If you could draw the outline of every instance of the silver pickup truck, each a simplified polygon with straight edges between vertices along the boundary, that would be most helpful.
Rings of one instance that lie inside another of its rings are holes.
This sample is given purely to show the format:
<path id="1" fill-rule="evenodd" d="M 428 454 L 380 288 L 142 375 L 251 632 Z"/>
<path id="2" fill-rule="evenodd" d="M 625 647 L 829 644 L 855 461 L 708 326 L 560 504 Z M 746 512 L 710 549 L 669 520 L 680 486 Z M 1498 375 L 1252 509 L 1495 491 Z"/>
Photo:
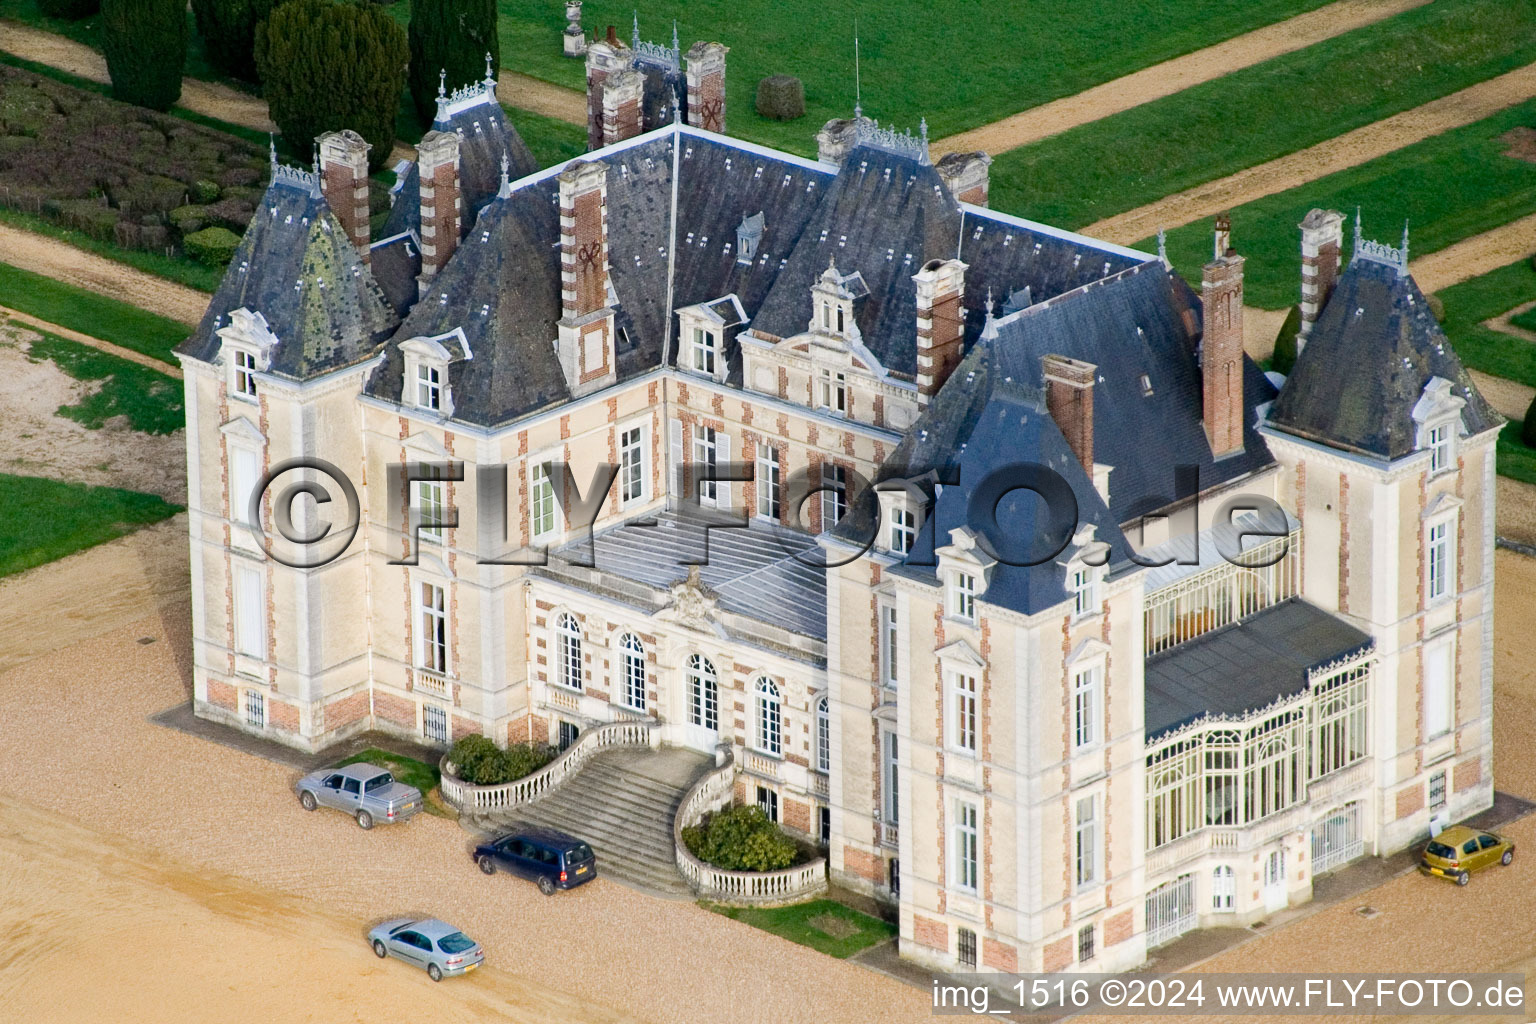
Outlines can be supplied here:
<path id="1" fill-rule="evenodd" d="M 303 808 L 313 811 L 320 806 L 336 808 L 353 816 L 362 829 L 371 829 L 375 823 L 398 823 L 409 819 L 423 808 L 423 796 L 419 790 L 395 781 L 390 772 L 375 765 L 358 763 L 343 767 L 320 770 L 303 777 L 295 787 Z"/>

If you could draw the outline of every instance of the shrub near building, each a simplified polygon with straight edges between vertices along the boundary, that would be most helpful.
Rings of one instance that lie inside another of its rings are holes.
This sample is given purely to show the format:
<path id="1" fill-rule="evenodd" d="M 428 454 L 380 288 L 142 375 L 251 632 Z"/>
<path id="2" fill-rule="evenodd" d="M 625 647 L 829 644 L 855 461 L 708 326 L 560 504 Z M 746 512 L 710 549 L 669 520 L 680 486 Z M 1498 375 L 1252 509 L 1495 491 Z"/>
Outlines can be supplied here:
<path id="1" fill-rule="evenodd" d="M 735 806 L 710 815 L 700 825 L 685 827 L 682 832 L 684 842 L 692 853 L 702 861 L 724 870 L 770 871 L 791 867 L 803 859 L 800 847 L 756 806 Z"/>
<path id="2" fill-rule="evenodd" d="M 472 734 L 456 740 L 447 756 L 459 779 L 478 785 L 495 785 L 515 781 L 535 772 L 553 760 L 560 752 L 557 747 L 540 744 L 520 743 L 502 749 L 484 735 Z"/>

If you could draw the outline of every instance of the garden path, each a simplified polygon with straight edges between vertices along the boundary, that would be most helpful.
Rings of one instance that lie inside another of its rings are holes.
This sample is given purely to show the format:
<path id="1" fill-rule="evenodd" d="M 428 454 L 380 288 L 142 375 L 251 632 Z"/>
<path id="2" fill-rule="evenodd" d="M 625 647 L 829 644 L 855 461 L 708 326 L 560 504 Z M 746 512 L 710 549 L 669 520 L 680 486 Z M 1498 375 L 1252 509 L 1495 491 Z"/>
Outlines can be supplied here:
<path id="1" fill-rule="evenodd" d="M 1342 0 L 1121 77 L 1086 90 L 1015 114 L 984 126 L 938 140 L 931 145 L 934 159 L 947 153 L 979 150 L 995 155 L 1203 83 L 1288 52 L 1298 50 L 1426 4 L 1430 0 Z"/>
<path id="2" fill-rule="evenodd" d="M 588 120 L 586 96 L 583 92 L 554 84 L 517 72 L 502 70 L 498 76 L 497 96 L 499 101 L 509 106 L 585 127 Z"/>
<path id="3" fill-rule="evenodd" d="M 1429 294 L 1473 277 L 1484 274 L 1536 252 L 1536 214 L 1532 214 L 1471 237 L 1412 261 L 1410 267 L 1414 279 L 1424 293 Z"/>
<path id="4" fill-rule="evenodd" d="M 53 238 L 0 223 L 0 258 L 11 265 L 135 305 L 145 310 L 188 324 L 194 324 L 201 320 L 211 298 L 208 294 L 85 251 Z"/>
<path id="5" fill-rule="evenodd" d="M 183 373 L 178 367 L 170 365 L 158 359 L 50 322 L 4 306 L 0 306 L 0 320 L 7 319 L 92 347 L 104 352 L 150 368 L 178 380 L 183 379 Z"/>
<path id="6" fill-rule="evenodd" d="M 1536 62 L 1457 92 L 1282 157 L 1243 170 L 1083 227 L 1082 234 L 1128 245 L 1152 236 L 1159 228 L 1170 229 L 1372 160 L 1427 138 L 1482 119 L 1536 95 Z"/>

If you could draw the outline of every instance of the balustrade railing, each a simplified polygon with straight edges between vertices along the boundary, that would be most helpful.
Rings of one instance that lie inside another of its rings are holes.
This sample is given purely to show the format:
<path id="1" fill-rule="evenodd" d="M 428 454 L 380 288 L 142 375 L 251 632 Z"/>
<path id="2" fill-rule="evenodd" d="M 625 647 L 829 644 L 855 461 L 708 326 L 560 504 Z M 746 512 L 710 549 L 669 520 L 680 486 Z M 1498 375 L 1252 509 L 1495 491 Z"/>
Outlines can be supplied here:
<path id="1" fill-rule="evenodd" d="M 1146 595 L 1144 608 L 1144 633 L 1145 655 L 1152 656 L 1286 600 L 1299 592 L 1300 529 L 1242 551 L 1241 560 L 1257 569 L 1226 562 L 1175 581 Z"/>
<path id="2" fill-rule="evenodd" d="M 501 810 L 532 802 L 559 785 L 581 768 L 586 761 L 600 751 L 616 747 L 655 747 L 659 741 L 659 728 L 651 721 L 625 720 L 592 727 L 581 733 L 573 744 L 543 768 L 521 779 L 495 785 L 477 785 L 458 778 L 446 754 L 442 760 L 440 788 L 445 801 L 462 812 L 470 813 Z"/>

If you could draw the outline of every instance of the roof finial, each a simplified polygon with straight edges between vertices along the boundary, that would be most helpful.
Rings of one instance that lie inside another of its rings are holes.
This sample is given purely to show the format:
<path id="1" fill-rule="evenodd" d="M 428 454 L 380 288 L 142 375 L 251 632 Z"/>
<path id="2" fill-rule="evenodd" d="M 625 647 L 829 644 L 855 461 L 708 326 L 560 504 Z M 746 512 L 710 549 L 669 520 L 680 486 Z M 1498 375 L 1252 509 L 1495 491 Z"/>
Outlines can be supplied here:
<path id="1" fill-rule="evenodd" d="M 504 199 L 510 197 L 511 193 L 509 174 L 510 162 L 508 152 L 504 149 L 501 156 L 500 171 L 500 185 L 498 191 L 498 197 Z"/>
<path id="2" fill-rule="evenodd" d="M 925 116 L 920 118 L 920 137 L 925 151 L 927 150 L 928 144 L 928 128 Z"/>
<path id="3" fill-rule="evenodd" d="M 1409 221 L 1405 218 L 1402 241 L 1401 252 L 1400 276 L 1406 276 L 1408 270 L 1409 248 Z"/>
<path id="4" fill-rule="evenodd" d="M 278 158 L 275 143 L 275 134 L 269 131 L 269 152 L 270 166 L 274 172 L 278 165 Z"/>
<path id="5" fill-rule="evenodd" d="M 856 123 L 862 118 L 861 105 L 860 53 L 857 20 L 855 16 L 854 27 L 855 61 L 855 81 L 856 101 L 854 110 Z"/>
<path id="6" fill-rule="evenodd" d="M 1164 229 L 1160 227 L 1157 232 L 1157 253 L 1160 260 L 1166 267 L 1169 263 L 1167 254 L 1166 239 L 1166 234 Z"/>
<path id="7" fill-rule="evenodd" d="M 633 16 L 632 41 L 632 49 L 637 52 L 639 48 L 640 37 L 638 23 L 638 11 L 634 9 Z"/>
<path id="8" fill-rule="evenodd" d="M 439 100 L 446 98 L 446 67 L 440 70 L 440 77 L 439 88 L 437 94 Z"/>
<path id="9" fill-rule="evenodd" d="M 493 64 L 493 56 L 488 50 L 485 55 L 486 71 L 485 83 L 488 89 L 494 94 L 497 83 L 497 78 Z"/>
<path id="10" fill-rule="evenodd" d="M 1362 232 L 1361 207 L 1357 205 L 1354 229 L 1354 244 L 1353 249 L 1355 253 L 1359 252 L 1362 241 Z"/>
<path id="11" fill-rule="evenodd" d="M 672 48 L 675 54 L 680 54 L 680 46 L 677 20 L 673 19 L 673 29 Z"/>

